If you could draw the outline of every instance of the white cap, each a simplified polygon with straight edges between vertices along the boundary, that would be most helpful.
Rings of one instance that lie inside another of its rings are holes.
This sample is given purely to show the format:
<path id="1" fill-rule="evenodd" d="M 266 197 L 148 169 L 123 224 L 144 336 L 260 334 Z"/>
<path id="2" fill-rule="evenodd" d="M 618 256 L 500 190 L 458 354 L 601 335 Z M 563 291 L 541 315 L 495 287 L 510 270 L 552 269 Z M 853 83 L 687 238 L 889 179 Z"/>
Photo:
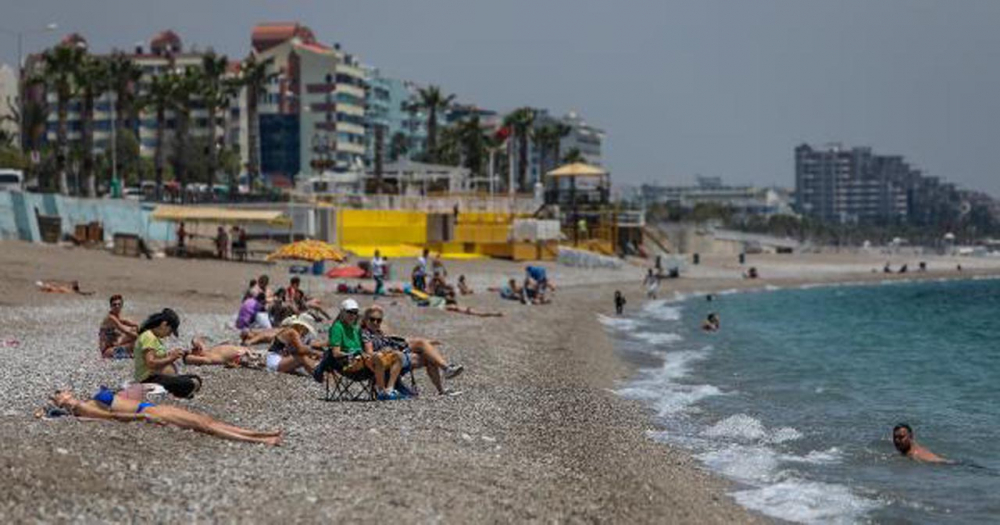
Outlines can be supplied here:
<path id="1" fill-rule="evenodd" d="M 358 311 L 360 308 L 358 303 L 354 299 L 348 298 L 341 302 L 340 306 L 341 310 L 351 310 Z"/>

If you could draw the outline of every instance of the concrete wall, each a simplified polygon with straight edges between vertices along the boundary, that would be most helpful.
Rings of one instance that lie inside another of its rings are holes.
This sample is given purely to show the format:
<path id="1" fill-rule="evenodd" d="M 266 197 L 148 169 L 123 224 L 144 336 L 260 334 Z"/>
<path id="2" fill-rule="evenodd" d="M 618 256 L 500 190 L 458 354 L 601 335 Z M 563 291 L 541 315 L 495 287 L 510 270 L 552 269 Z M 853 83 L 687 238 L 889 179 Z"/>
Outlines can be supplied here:
<path id="1" fill-rule="evenodd" d="M 88 199 L 49 194 L 41 194 L 13 191 L 2 191 L 0 195 L 0 239 L 17 239 L 39 243 L 41 239 L 35 214 L 35 210 L 44 215 L 59 215 L 62 219 L 62 233 L 73 234 L 76 225 L 97 221 L 103 223 L 105 240 L 109 240 L 117 233 L 127 233 L 139 235 L 150 241 L 165 242 L 173 240 L 173 229 L 170 223 L 150 221 L 152 206 L 126 199 Z"/>

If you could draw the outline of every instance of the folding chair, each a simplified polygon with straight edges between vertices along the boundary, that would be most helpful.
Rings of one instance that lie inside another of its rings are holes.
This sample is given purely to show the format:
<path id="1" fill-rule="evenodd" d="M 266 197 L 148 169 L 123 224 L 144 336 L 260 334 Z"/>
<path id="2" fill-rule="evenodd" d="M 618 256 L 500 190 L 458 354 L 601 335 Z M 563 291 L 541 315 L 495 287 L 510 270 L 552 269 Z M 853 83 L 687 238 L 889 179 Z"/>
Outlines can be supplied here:
<path id="1" fill-rule="evenodd" d="M 342 356 L 333 359 L 330 368 L 325 372 L 325 401 L 370 401 L 376 399 L 375 383 L 373 373 L 365 367 L 355 371 L 344 371 L 350 361 L 348 356 Z"/>

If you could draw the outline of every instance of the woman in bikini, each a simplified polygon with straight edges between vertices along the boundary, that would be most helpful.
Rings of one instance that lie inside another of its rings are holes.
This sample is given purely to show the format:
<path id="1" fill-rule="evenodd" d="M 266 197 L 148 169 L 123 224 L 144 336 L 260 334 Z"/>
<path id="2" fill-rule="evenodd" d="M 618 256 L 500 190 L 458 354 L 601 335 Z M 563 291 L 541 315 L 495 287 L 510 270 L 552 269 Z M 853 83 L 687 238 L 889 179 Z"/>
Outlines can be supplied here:
<path id="1" fill-rule="evenodd" d="M 311 345 L 311 338 L 315 335 L 315 331 L 310 322 L 303 316 L 294 316 L 286 319 L 282 324 L 281 328 L 274 338 L 266 356 L 266 366 L 269 371 L 288 373 L 297 373 L 300 368 L 311 374 L 322 356 L 322 352 Z"/>
<path id="2" fill-rule="evenodd" d="M 280 445 L 282 441 L 282 431 L 269 431 L 259 432 L 241 428 L 218 421 L 208 416 L 178 407 L 142 402 L 102 387 L 90 400 L 79 400 L 68 390 L 59 390 L 50 399 L 53 405 L 79 417 L 127 422 L 141 420 L 188 429 L 231 440 L 265 444 L 275 446 Z"/>
<path id="3" fill-rule="evenodd" d="M 123 359 L 132 357 L 132 347 L 138 336 L 139 324 L 122 316 L 122 310 L 124 302 L 122 295 L 116 294 L 109 299 L 110 309 L 108 314 L 102 322 L 99 331 L 99 342 L 101 354 L 103 358 Z"/>

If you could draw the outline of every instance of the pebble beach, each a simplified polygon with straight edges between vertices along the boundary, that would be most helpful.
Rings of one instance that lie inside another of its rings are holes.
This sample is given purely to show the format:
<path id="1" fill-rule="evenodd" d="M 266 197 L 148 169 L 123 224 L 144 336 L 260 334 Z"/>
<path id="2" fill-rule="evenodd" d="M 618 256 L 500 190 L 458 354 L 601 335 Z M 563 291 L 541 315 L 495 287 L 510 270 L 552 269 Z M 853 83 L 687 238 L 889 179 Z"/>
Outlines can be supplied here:
<path id="1" fill-rule="evenodd" d="M 56 388 L 67 387 L 87 397 L 100 385 L 117 386 L 131 378 L 132 361 L 105 361 L 97 356 L 97 328 L 112 293 L 125 295 L 125 315 L 137 321 L 166 306 L 181 314 L 180 346 L 197 334 L 219 341 L 237 338 L 229 327 L 248 279 L 266 272 L 279 287 L 288 281 L 285 266 L 186 260 L 121 258 L 101 251 L 0 241 L 0 382 L 6 389 L 0 401 L 0 520 L 4 522 L 274 522 L 350 522 L 457 523 L 481 522 L 750 523 L 768 520 L 741 508 L 727 495 L 734 486 L 707 473 L 685 452 L 651 441 L 648 409 L 613 393 L 616 386 L 630 377 L 635 367 L 616 354 L 596 315 L 613 313 L 612 295 L 617 288 L 626 293 L 631 307 L 641 304 L 642 268 L 586 270 L 546 264 L 558 289 L 551 306 L 523 306 L 484 291 L 523 274 L 523 265 L 493 260 L 447 262 L 451 280 L 463 272 L 477 293 L 461 301 L 479 310 L 502 311 L 504 317 L 483 319 L 414 306 L 407 298 L 379 299 L 393 332 L 439 339 L 448 359 L 466 366 L 464 374 L 447 384 L 461 395 L 436 396 L 423 370 L 415 372 L 422 396 L 397 402 L 325 402 L 322 386 L 305 377 L 220 367 L 187 367 L 204 378 L 204 388 L 192 401 L 167 400 L 249 429 L 283 429 L 285 438 L 281 448 L 229 442 L 188 431 L 145 424 L 36 419 L 33 414 Z M 664 281 L 660 296 L 737 288 L 898 278 L 952 278 L 954 260 L 931 258 L 927 275 L 887 276 L 870 272 L 885 261 L 884 256 L 835 255 L 831 256 L 761 256 L 754 261 L 764 277 L 757 281 L 740 280 L 738 264 L 710 258 L 677 281 Z M 40 293 L 33 282 L 46 279 L 77 279 L 96 295 L 87 297 Z M 332 294 L 335 281 L 309 276 L 303 287 L 331 308 L 344 297 Z M 1000 263 L 963 261 L 965 276 L 997 273 Z M 372 298 L 357 297 L 364 308 Z"/>

